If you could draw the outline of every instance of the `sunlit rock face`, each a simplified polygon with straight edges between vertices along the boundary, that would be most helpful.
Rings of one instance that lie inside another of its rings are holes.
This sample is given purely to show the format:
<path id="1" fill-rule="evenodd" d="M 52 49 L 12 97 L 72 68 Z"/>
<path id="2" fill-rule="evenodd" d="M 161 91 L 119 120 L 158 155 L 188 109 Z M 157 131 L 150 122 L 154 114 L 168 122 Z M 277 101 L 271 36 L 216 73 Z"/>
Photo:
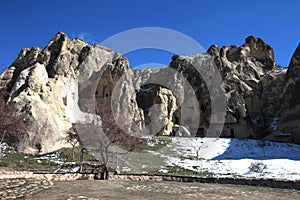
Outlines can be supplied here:
<path id="1" fill-rule="evenodd" d="M 130 69 L 128 63 L 127 59 L 107 48 L 99 45 L 89 45 L 85 42 L 79 39 L 70 40 L 64 33 L 58 33 L 43 50 L 37 47 L 29 49 L 23 49 L 19 54 L 17 58 L 5 72 L 1 76 L 1 86 L 6 88 L 10 93 L 10 97 L 9 101 L 15 104 L 18 112 L 22 112 L 30 116 L 30 130 L 25 138 L 18 144 L 18 150 L 28 153 L 47 153 L 61 148 L 67 145 L 65 138 L 65 134 L 71 127 L 73 123 L 85 123 L 93 120 L 100 124 L 101 122 L 100 118 L 95 115 L 95 102 L 91 103 L 91 99 L 95 99 L 95 94 L 101 75 L 106 73 L 110 69 L 111 83 L 104 84 L 110 87 L 114 84 L 114 79 L 122 75 L 125 71 Z"/>
<path id="2" fill-rule="evenodd" d="M 216 65 L 217 65 L 223 77 L 227 100 L 227 118 L 230 119 L 224 126 L 224 134 L 244 138 L 261 138 L 265 136 L 263 130 L 259 127 L 263 126 L 262 129 L 266 129 L 267 125 L 267 119 L 274 117 L 278 102 L 272 96 L 268 87 L 272 87 L 274 81 L 278 80 L 276 69 L 276 64 L 274 60 L 274 54 L 272 48 L 260 39 L 250 36 L 246 40 L 244 45 L 240 46 L 221 47 L 213 46 L 209 48 L 208 53 L 214 57 Z M 260 119 L 259 124 L 252 122 L 256 122 Z M 272 98 L 271 102 L 267 99 Z"/>
<path id="3" fill-rule="evenodd" d="M 0 75 L 0 89 L 10 92 L 9 102 L 13 102 L 19 113 L 24 113 L 30 117 L 29 125 L 31 129 L 19 144 L 17 150 L 28 153 L 47 153 L 69 145 L 65 141 L 66 133 L 74 123 L 92 123 L 101 127 L 101 116 L 97 115 L 97 109 L 104 105 L 108 106 L 123 130 L 129 133 L 134 132 L 155 135 L 206 136 L 209 128 L 217 125 L 223 121 L 218 119 L 224 117 L 224 123 L 222 127 L 215 130 L 218 136 L 227 137 L 250 138 L 266 138 L 282 141 L 282 137 L 277 137 L 278 133 L 291 134 L 285 141 L 298 141 L 298 131 L 299 118 L 298 113 L 300 101 L 298 97 L 300 52 L 299 45 L 293 56 L 288 70 L 277 68 L 272 48 L 260 39 L 252 36 L 248 37 L 242 46 L 219 47 L 212 45 L 206 54 L 201 54 L 181 56 L 173 56 L 168 67 L 160 69 L 133 70 L 130 66 L 127 58 L 101 45 L 90 45 L 80 39 L 69 39 L 64 33 L 58 32 L 45 48 L 41 49 L 37 47 L 22 49 L 15 61 Z M 217 112 L 213 110 L 212 103 L 215 99 L 218 92 L 224 94 L 225 109 Z M 205 80 L 213 79 L 217 72 L 223 80 L 219 86 L 215 87 Z M 201 74 L 195 69 L 201 69 Z"/>

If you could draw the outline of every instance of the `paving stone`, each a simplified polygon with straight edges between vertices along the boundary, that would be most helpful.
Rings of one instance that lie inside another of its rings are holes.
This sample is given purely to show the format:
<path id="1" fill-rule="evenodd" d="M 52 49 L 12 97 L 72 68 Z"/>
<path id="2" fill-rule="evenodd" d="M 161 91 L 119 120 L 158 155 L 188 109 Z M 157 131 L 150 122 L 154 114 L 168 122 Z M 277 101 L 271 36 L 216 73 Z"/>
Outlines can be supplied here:
<path id="1" fill-rule="evenodd" d="M 26 179 L 2 179 L 0 183 L 0 199 L 12 199 L 28 197 L 38 192 L 40 192 L 51 187 L 51 182 L 47 180 Z"/>

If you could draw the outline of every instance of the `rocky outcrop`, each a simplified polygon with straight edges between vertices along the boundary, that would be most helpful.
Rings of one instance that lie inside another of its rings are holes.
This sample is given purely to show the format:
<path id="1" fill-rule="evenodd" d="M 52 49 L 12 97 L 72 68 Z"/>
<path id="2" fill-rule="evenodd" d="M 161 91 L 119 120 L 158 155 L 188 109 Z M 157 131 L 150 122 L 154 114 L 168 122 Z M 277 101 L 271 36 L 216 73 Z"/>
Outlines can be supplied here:
<path id="1" fill-rule="evenodd" d="M 178 101 L 172 91 L 166 88 L 156 85 L 152 84 L 147 86 L 140 89 L 137 95 L 137 101 L 140 108 L 142 108 L 145 119 L 145 124 L 146 126 L 150 124 L 150 128 L 149 132 L 155 132 L 159 135 L 171 135 L 174 128 L 175 123 L 173 119 L 175 112 L 178 108 Z M 157 124 L 161 124 L 161 129 L 157 129 Z"/>
<path id="2" fill-rule="evenodd" d="M 15 68 L 14 67 L 10 67 L 10 68 L 4 70 L 2 74 L 0 76 L 0 90 L 6 89 L 8 84 L 12 79 L 14 72 Z"/>
<path id="3" fill-rule="evenodd" d="M 287 108 L 292 108 L 296 106 L 300 103 L 300 93 L 296 92 L 300 85 L 300 44 L 299 44 L 294 53 L 291 59 L 285 78 L 285 84 L 282 91 L 284 99 L 286 99 L 289 101 L 284 101 L 285 105 L 283 106 Z"/>
<path id="4" fill-rule="evenodd" d="M 56 34 L 46 47 L 42 49 L 36 47 L 23 49 L 9 68 L 0 77 L 0 89 L 10 91 L 9 101 L 14 104 L 18 112 L 28 114 L 31 130 L 25 138 L 18 144 L 18 150 L 29 153 L 44 153 L 56 150 L 67 145 L 65 138 L 67 132 L 74 123 L 88 123 L 101 127 L 101 116 L 97 115 L 97 109 L 101 106 L 109 104 L 118 124 L 124 131 L 129 132 L 157 135 L 173 135 L 177 132 L 183 132 L 187 135 L 196 136 L 204 136 L 209 134 L 209 130 L 213 129 L 215 136 L 246 138 L 262 138 L 266 137 L 276 140 L 282 140 L 277 136 L 279 132 L 286 135 L 291 134 L 290 141 L 296 141 L 300 128 L 298 129 L 299 120 L 300 98 L 296 91 L 300 85 L 300 49 L 299 45 L 294 54 L 288 69 L 277 68 L 272 48 L 259 38 L 251 36 L 245 39 L 245 45 L 239 46 L 221 47 L 211 46 L 206 54 L 179 56 L 174 55 L 168 67 L 159 69 L 134 70 L 130 68 L 128 60 L 120 54 L 100 45 L 89 45 L 81 39 L 70 39 L 62 32 Z M 220 84 L 216 84 L 216 74 L 220 74 Z"/>
<path id="5" fill-rule="evenodd" d="M 18 144 L 18 150 L 29 153 L 46 153 L 67 146 L 65 133 L 72 125 L 72 123 L 82 123 L 87 122 L 100 123 L 99 117 L 95 115 L 95 104 L 94 102 L 97 85 L 102 73 L 107 69 L 111 70 L 113 77 L 121 76 L 129 67 L 127 59 L 111 50 L 100 45 L 91 46 L 79 39 L 70 40 L 64 33 L 58 33 L 43 50 L 36 47 L 29 49 L 23 49 L 11 66 L 1 76 L 1 83 L 7 82 L 7 90 L 11 93 L 10 102 L 14 104 L 18 111 L 29 115 L 30 119 L 30 130 L 26 138 Z"/>
<path id="6" fill-rule="evenodd" d="M 275 114 L 277 101 L 266 102 L 268 98 L 272 98 L 268 92 L 273 80 L 277 80 L 277 74 L 273 72 L 276 70 L 276 64 L 274 60 L 274 54 L 272 48 L 261 40 L 261 39 L 251 36 L 246 39 L 245 45 L 240 46 L 236 46 L 217 48 L 219 47 L 213 46 L 207 52 L 215 58 L 215 62 L 220 70 L 224 80 L 224 88 L 226 92 L 227 102 L 227 115 L 231 115 L 236 123 L 229 123 L 224 125 L 225 130 L 228 126 L 227 135 L 230 130 L 231 135 L 244 138 L 249 137 L 263 137 L 257 130 L 257 124 L 255 124 L 257 118 L 263 118 L 262 122 L 267 118 L 271 118 L 274 113 Z"/>
<path id="7" fill-rule="evenodd" d="M 184 75 L 192 86 L 197 96 L 199 102 L 200 112 L 200 120 L 197 135 L 206 135 L 207 129 L 215 124 L 218 124 L 218 120 L 214 121 L 214 115 L 219 116 L 223 114 L 219 112 L 215 113 L 211 112 L 212 99 L 214 98 L 208 88 L 210 87 L 205 79 L 210 80 L 219 72 L 223 80 L 222 87 L 218 88 L 219 92 L 224 91 L 226 106 L 226 114 L 224 126 L 219 135 L 226 137 L 253 138 L 262 138 L 270 133 L 269 127 L 272 125 L 272 119 L 278 116 L 278 109 L 281 99 L 279 93 L 286 70 L 276 69 L 276 63 L 274 59 L 274 53 L 272 48 L 260 39 L 251 36 L 246 39 L 245 44 L 241 46 L 219 47 L 213 45 L 209 48 L 208 53 L 212 58 L 217 70 L 213 70 L 211 63 L 207 69 L 202 68 L 206 65 L 196 62 L 202 59 L 197 56 L 174 56 L 169 66 L 178 71 Z M 203 69 L 201 76 L 196 69 L 197 67 Z"/>
<path id="8" fill-rule="evenodd" d="M 294 53 L 292 57 L 286 74 L 284 77 L 281 92 L 281 98 L 280 117 L 278 121 L 278 134 L 288 136 L 290 135 L 292 141 L 296 143 L 300 144 L 300 129 L 299 125 L 300 119 L 300 93 L 298 92 L 300 89 L 300 43 Z"/>
<path id="9" fill-rule="evenodd" d="M 248 128 L 253 130 L 253 137 L 270 139 L 277 141 L 294 141 L 295 136 L 290 136 L 290 128 L 294 129 L 294 132 L 299 132 L 295 124 L 299 123 L 299 115 L 295 114 L 295 108 L 299 103 L 296 90 L 299 80 L 299 74 L 297 69 L 299 64 L 299 46 L 294 54 L 288 69 L 277 68 L 274 59 L 274 54 L 272 49 L 260 39 L 250 37 L 246 39 L 246 43 L 240 47 L 223 47 L 220 49 L 214 46 L 211 47 L 208 52 L 215 57 L 215 62 L 219 67 L 224 77 L 224 82 L 227 83 L 227 88 L 234 88 L 233 92 L 238 98 L 228 98 L 227 107 L 230 105 L 239 105 L 239 107 L 234 107 L 227 110 L 239 118 L 236 122 L 244 121 L 251 126 Z M 231 111 L 238 111 L 239 117 L 236 112 Z M 295 120 L 291 123 L 291 119 Z"/>

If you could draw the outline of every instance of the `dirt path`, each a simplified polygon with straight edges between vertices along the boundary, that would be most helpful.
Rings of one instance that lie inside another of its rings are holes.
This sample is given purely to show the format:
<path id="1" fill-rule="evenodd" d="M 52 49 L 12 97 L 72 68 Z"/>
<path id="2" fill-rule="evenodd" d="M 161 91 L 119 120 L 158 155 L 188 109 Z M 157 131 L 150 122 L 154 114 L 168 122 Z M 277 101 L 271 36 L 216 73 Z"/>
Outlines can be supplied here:
<path id="1" fill-rule="evenodd" d="M 136 199 L 143 200 L 167 200 L 172 199 L 176 200 L 189 199 L 244 199 L 251 200 L 262 199 L 266 200 L 287 199 L 300 199 L 300 191 L 280 189 L 259 187 L 216 184 L 170 182 L 163 182 L 145 181 L 141 182 L 135 181 L 103 181 L 83 180 L 81 181 L 55 182 L 51 189 L 43 191 L 29 198 L 34 200 L 47 199 L 45 200 L 72 199 L 88 199 L 92 200 L 101 199 L 117 199 L 132 200 Z"/>

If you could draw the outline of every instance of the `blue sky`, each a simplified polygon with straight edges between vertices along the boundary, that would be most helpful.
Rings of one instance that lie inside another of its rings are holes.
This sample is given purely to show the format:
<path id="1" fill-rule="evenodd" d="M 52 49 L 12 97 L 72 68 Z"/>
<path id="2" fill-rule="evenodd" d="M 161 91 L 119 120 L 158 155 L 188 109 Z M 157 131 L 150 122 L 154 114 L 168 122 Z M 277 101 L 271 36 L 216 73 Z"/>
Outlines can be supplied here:
<path id="1" fill-rule="evenodd" d="M 59 31 L 65 32 L 70 37 L 82 37 L 91 42 L 100 42 L 115 34 L 130 29 L 142 27 L 162 27 L 172 29 L 183 33 L 193 38 L 206 49 L 213 44 L 220 46 L 227 45 L 242 45 L 246 37 L 250 35 L 260 37 L 274 48 L 277 63 L 283 66 L 287 66 L 294 51 L 300 40 L 299 1 L 286 0 L 282 1 L 257 0 L 249 1 L 217 1 L 187 0 L 183 1 L 169 0 L 156 0 L 146 1 L 128 0 L 124 1 L 118 0 L 95 1 L 89 0 L 81 1 L 77 0 L 67 1 L 60 0 L 44 1 L 29 0 L 25 1 L 12 0 L 0 2 L 0 25 L 1 29 L 0 36 L 0 64 L 8 67 L 17 56 L 21 48 L 34 46 L 45 47 L 52 37 Z M 129 53 L 128 57 L 133 67 L 146 63 L 154 63 L 169 64 L 172 53 L 147 49 Z"/>

